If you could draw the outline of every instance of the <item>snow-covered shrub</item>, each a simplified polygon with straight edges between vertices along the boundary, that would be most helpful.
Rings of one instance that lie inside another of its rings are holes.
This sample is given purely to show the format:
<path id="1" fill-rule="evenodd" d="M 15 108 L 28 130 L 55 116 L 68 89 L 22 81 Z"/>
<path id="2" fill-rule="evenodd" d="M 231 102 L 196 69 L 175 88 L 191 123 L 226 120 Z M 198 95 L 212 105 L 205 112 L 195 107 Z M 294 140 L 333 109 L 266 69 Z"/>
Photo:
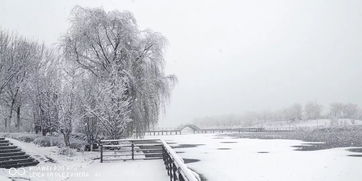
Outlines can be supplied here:
<path id="1" fill-rule="evenodd" d="M 71 139 L 70 144 L 70 148 L 76 149 L 78 151 L 83 150 L 85 146 L 87 143 L 86 141 L 78 139 Z"/>
<path id="2" fill-rule="evenodd" d="M 75 143 L 71 142 L 70 144 L 70 148 L 75 149 L 78 151 L 83 150 L 83 149 L 85 145 L 85 144 L 78 142 Z"/>
<path id="3" fill-rule="evenodd" d="M 20 141 L 27 142 L 32 142 L 37 138 L 41 136 L 39 135 L 28 133 L 4 133 L 6 134 L 1 134 L 2 137 L 6 137 L 15 139 Z"/>
<path id="4" fill-rule="evenodd" d="M 37 137 L 38 136 L 20 136 L 16 138 L 21 141 L 27 142 L 30 143 L 28 142 L 33 142 Z"/>
<path id="5" fill-rule="evenodd" d="M 68 147 L 63 147 L 59 149 L 58 154 L 61 155 L 70 156 L 74 156 L 75 155 L 75 151 L 72 149 Z"/>
<path id="6" fill-rule="evenodd" d="M 87 139 L 85 134 L 83 133 L 73 133 L 71 136 L 72 139 L 81 140 L 87 141 L 85 140 Z"/>
<path id="7" fill-rule="evenodd" d="M 41 136 L 43 137 L 39 137 L 34 140 L 34 143 L 38 145 L 43 147 L 56 146 L 60 146 L 62 144 L 62 140 L 58 137 L 46 136 Z"/>

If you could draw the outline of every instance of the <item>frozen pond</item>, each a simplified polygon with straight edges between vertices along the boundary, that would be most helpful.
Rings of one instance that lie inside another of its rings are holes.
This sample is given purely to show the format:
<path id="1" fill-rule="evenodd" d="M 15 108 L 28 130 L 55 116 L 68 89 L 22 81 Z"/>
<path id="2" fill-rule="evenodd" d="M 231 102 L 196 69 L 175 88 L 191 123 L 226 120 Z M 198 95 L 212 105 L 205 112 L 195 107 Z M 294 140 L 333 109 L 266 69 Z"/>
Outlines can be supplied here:
<path id="1" fill-rule="evenodd" d="M 362 157 L 350 157 L 351 153 L 345 148 L 337 148 L 325 150 L 311 151 L 295 151 L 295 146 L 306 143 L 298 140 L 279 140 L 249 139 L 236 139 L 208 134 L 198 134 L 196 135 L 190 134 L 188 135 L 181 135 L 163 136 L 162 138 L 170 142 L 178 143 L 175 149 L 185 160 L 191 159 L 191 163 L 187 163 L 190 168 L 201 174 L 209 181 L 273 181 L 340 181 L 344 180 L 353 181 L 360 181 L 362 178 L 361 165 L 362 167 Z"/>

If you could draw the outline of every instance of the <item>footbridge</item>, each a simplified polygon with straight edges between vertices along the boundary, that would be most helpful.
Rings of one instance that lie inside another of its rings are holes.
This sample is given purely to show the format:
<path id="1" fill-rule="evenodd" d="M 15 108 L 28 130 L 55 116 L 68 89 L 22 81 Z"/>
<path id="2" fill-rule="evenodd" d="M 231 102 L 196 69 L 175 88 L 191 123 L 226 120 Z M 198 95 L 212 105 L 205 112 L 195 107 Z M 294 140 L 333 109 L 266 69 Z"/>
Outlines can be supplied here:
<path id="1" fill-rule="evenodd" d="M 194 124 L 186 124 L 178 127 L 174 129 L 165 129 L 151 130 L 146 132 L 146 135 L 175 135 L 182 134 L 183 130 L 187 128 L 191 129 L 194 134 L 218 133 L 229 133 L 236 132 L 234 133 L 249 132 L 279 132 L 292 131 L 292 129 L 288 128 L 271 128 L 251 127 L 247 127 L 227 128 L 201 128 Z"/>

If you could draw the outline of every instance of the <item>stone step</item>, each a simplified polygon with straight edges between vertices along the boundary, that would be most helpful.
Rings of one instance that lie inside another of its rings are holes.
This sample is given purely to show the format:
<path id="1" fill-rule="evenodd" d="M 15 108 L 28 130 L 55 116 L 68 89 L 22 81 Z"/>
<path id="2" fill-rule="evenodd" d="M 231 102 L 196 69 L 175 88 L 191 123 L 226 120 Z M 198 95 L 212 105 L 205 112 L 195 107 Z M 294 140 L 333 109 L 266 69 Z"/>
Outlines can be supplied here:
<path id="1" fill-rule="evenodd" d="M 21 149 L 17 148 L 13 148 L 15 149 L 0 149 L 0 153 L 8 153 L 21 151 Z"/>
<path id="2" fill-rule="evenodd" d="M 15 152 L 3 153 L 0 153 L 0 157 L 10 156 L 21 155 L 25 155 L 25 152 L 19 151 Z"/>
<path id="3" fill-rule="evenodd" d="M 4 165 L 11 164 L 21 163 L 25 162 L 34 161 L 34 159 L 29 157 L 25 158 L 17 159 L 8 160 L 0 161 L 0 165 Z"/>
<path id="4" fill-rule="evenodd" d="M 18 146 L 8 145 L 5 146 L 4 144 L 4 146 L 0 145 L 0 152 L 1 150 L 10 149 L 16 149 L 17 147 Z"/>
<path id="5" fill-rule="evenodd" d="M 153 157 L 158 158 L 162 158 L 163 156 L 161 152 L 161 154 L 157 153 L 153 154 L 145 154 L 145 157 L 148 158 L 155 158 Z"/>
<path id="6" fill-rule="evenodd" d="M 17 159 L 24 159 L 29 158 L 29 155 L 23 154 L 25 155 L 14 155 L 8 156 L 0 157 L 0 161 L 5 161 Z"/>
<path id="7" fill-rule="evenodd" d="M 6 146 L 11 145 L 11 143 L 0 143 L 0 146 Z"/>
<path id="8" fill-rule="evenodd" d="M 7 140 L 0 140 L 0 143 L 9 143 L 9 141 Z"/>
<path id="9" fill-rule="evenodd" d="M 28 166 L 34 166 L 38 164 L 39 164 L 39 162 L 33 159 L 29 159 L 29 160 L 21 162 L 16 163 L 12 163 L 1 165 L 2 168 L 16 168 Z"/>
<path id="10" fill-rule="evenodd" d="M 21 149 L 16 146 L 12 145 L 9 141 L 4 138 L 0 138 L 0 168 L 15 168 L 29 166 L 34 166 L 38 164 L 39 162 L 30 156 L 26 154 Z"/>

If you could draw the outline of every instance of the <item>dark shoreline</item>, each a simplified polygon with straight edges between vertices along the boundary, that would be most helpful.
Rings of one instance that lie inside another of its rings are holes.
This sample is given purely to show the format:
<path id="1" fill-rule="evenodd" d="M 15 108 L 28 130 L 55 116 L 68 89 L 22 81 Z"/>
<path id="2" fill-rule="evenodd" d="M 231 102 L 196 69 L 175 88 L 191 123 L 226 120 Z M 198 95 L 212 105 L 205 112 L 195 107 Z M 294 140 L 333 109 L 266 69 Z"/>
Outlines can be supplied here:
<path id="1" fill-rule="evenodd" d="M 357 127 L 335 128 L 329 128 L 309 130 L 299 130 L 287 132 L 246 132 L 240 133 L 222 134 L 235 138 L 263 139 L 280 139 L 299 140 L 309 142 L 308 144 L 297 145 L 293 147 L 295 147 L 297 151 L 310 151 L 327 149 L 343 147 L 362 147 L 362 127 L 361 126 Z M 362 154 L 362 149 L 349 149 L 349 151 L 357 152 Z"/>

